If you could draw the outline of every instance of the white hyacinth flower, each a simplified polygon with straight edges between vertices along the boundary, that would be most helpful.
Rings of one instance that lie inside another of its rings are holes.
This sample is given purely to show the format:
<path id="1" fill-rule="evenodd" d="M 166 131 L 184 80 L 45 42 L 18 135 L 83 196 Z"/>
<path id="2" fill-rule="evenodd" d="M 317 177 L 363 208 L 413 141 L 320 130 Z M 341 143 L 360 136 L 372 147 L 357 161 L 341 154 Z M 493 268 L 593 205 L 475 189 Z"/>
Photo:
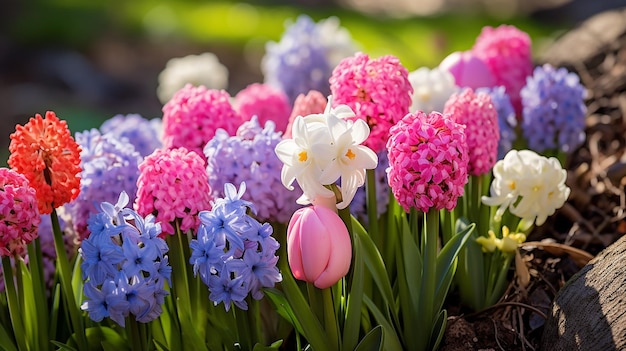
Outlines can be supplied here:
<path id="1" fill-rule="evenodd" d="M 453 75 L 450 72 L 437 68 L 430 69 L 426 67 L 422 67 L 412 72 L 410 72 L 408 78 L 413 89 L 412 100 L 412 104 L 410 108 L 410 112 L 414 112 L 420 110 L 428 114 L 433 111 L 442 112 L 445 104 L 452 94 L 458 91 Z"/>
<path id="2" fill-rule="evenodd" d="M 326 57 L 331 68 L 337 66 L 340 61 L 345 58 L 354 55 L 358 49 L 347 28 L 341 27 L 339 18 L 333 16 L 326 19 L 319 21 L 317 25 L 317 29 L 319 34 L 322 45 L 326 50 Z"/>
<path id="3" fill-rule="evenodd" d="M 365 169 L 374 169 L 378 163 L 377 155 L 369 148 L 360 144 L 369 136 L 369 128 L 366 123 L 360 120 L 353 122 L 345 119 L 354 116 L 352 109 L 346 105 L 340 105 L 333 109 L 330 99 L 323 114 L 313 114 L 305 117 L 299 116 L 295 119 L 292 131 L 292 139 L 282 140 L 276 147 L 275 152 L 284 165 L 282 169 L 281 178 L 283 185 L 293 191 L 293 180 L 297 181 L 303 191 L 303 195 L 296 201 L 300 204 L 309 204 L 319 197 L 328 198 L 336 195 L 325 186 L 333 184 L 341 177 L 341 185 L 342 201 L 336 205 L 340 209 L 345 208 L 351 202 L 358 187 L 362 186 L 365 181 Z"/>
<path id="4" fill-rule="evenodd" d="M 183 57 L 173 58 L 168 61 L 165 68 L 158 76 L 158 83 L 157 94 L 160 101 L 164 104 L 171 99 L 174 94 L 188 83 L 194 86 L 204 86 L 209 89 L 226 89 L 228 84 L 228 69 L 220 62 L 215 54 L 207 52 L 199 55 L 190 55 Z"/>
<path id="5" fill-rule="evenodd" d="M 482 202 L 489 206 L 499 206 L 494 219 L 499 221 L 507 208 L 513 214 L 521 218 L 524 225 L 521 230 L 528 229 L 533 223 L 539 226 L 543 224 L 547 218 L 565 203 L 570 193 L 570 188 L 565 185 L 567 173 L 555 157 L 547 158 L 529 150 L 510 150 L 504 158 L 495 164 L 493 170 L 494 179 L 491 185 L 489 197 L 483 195 Z"/>

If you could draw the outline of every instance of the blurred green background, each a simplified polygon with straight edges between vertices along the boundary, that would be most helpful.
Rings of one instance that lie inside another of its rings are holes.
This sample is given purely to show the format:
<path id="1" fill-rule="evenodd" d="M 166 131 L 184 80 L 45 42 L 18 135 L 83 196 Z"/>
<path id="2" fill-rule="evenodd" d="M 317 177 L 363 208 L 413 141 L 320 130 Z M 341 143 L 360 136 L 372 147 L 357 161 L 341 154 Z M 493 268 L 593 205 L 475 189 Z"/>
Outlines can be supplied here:
<path id="1" fill-rule="evenodd" d="M 580 19 L 563 7 L 563 0 L 547 1 L 533 7 L 525 0 L 378 0 L 222 1 L 187 0 L 183 1 L 149 0 L 127 1 L 95 0 L 4 0 L 0 6 L 0 110 L 2 114 L 0 133 L 0 166 L 6 166 L 9 138 L 16 125 L 26 123 L 31 115 L 53 109 L 61 119 L 66 119 L 73 133 L 97 126 L 116 114 L 138 113 L 147 118 L 161 117 L 161 105 L 156 96 L 157 76 L 170 58 L 212 51 L 229 70 L 229 92 L 233 95 L 249 84 L 264 81 L 259 66 L 267 41 L 279 41 L 287 20 L 295 20 L 298 15 L 306 14 L 317 20 L 336 15 L 364 52 L 373 57 L 389 54 L 396 55 L 410 71 L 423 66 L 434 67 L 450 52 L 470 49 L 482 27 L 487 25 L 512 24 L 527 32 L 533 40 L 534 54 L 538 54 L 553 39 Z"/>

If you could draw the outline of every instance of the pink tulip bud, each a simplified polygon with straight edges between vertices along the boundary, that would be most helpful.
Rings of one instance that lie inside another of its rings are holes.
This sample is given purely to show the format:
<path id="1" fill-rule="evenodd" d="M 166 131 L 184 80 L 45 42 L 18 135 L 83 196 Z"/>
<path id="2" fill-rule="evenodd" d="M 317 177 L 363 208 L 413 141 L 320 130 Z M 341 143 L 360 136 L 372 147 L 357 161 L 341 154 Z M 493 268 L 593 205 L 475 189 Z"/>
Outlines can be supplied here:
<path id="1" fill-rule="evenodd" d="M 338 215 L 334 211 L 322 206 L 309 206 L 297 210 L 292 216 L 287 233 L 287 243 L 288 261 L 293 274 L 296 279 L 302 280 L 312 283 L 318 288 L 322 289 L 330 287 L 336 283 L 347 274 L 350 266 L 352 254 L 352 248 L 349 234 L 345 225 Z"/>
<path id="2" fill-rule="evenodd" d="M 440 63 L 439 68 L 449 72 L 454 76 L 456 85 L 460 87 L 469 87 L 473 89 L 481 87 L 491 87 L 497 84 L 488 66 L 471 51 L 466 51 L 464 52 L 454 52 L 449 55 Z"/>

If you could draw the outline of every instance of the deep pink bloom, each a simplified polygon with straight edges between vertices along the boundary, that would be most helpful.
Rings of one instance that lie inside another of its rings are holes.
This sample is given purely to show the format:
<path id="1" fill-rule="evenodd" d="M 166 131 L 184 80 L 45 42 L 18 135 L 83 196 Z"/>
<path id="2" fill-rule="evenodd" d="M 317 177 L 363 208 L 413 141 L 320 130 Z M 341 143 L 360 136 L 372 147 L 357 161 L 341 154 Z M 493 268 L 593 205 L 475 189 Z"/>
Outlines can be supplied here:
<path id="1" fill-rule="evenodd" d="M 291 132 L 294 121 L 297 116 L 307 116 L 313 114 L 320 114 L 324 112 L 327 104 L 327 98 L 320 92 L 315 90 L 311 90 L 305 95 L 300 93 L 294 102 L 294 103 L 285 132 L 283 136 L 285 138 L 291 138 L 292 136 Z"/>
<path id="2" fill-rule="evenodd" d="M 500 135 L 497 112 L 489 94 L 485 93 L 480 93 L 476 94 L 473 90 L 468 88 L 460 93 L 453 94 L 447 102 L 444 108 L 444 114 L 448 114 L 455 122 L 466 126 L 465 131 L 469 152 L 469 167 L 468 171 L 470 175 L 480 175 L 488 173 L 496 162 Z"/>
<path id="3" fill-rule="evenodd" d="M 293 215 L 290 221 L 287 232 L 287 245 L 288 261 L 293 274 L 296 279 L 302 280 L 312 283 L 318 288 L 322 289 L 330 287 L 336 283 L 347 274 L 350 266 L 352 254 L 352 246 L 347 228 L 336 212 L 323 206 L 309 206 L 298 210 Z"/>
<path id="4" fill-rule="evenodd" d="M 430 208 L 451 210 L 456 206 L 457 198 L 464 194 L 464 186 L 468 179 L 467 171 L 468 165 L 468 149 L 463 125 L 455 123 L 450 116 L 436 112 L 432 112 L 428 115 L 421 111 L 407 115 L 391 129 L 391 135 L 387 144 L 389 159 L 388 180 L 394 196 L 407 212 L 413 207 L 423 212 L 428 212 Z"/>
<path id="5" fill-rule="evenodd" d="M 242 117 L 244 121 L 249 121 L 255 114 L 258 118 L 259 124 L 263 126 L 268 120 L 272 120 L 275 124 L 277 131 L 285 131 L 291 111 L 291 106 L 288 97 L 283 91 L 268 84 L 254 83 L 249 85 L 238 93 L 235 98 L 235 106 L 237 111 Z"/>
<path id="6" fill-rule="evenodd" d="M 477 38 L 472 50 L 475 54 L 487 64 L 496 80 L 496 85 L 501 85 L 505 87 L 518 116 L 522 115 L 521 114 L 522 107 L 520 95 L 520 90 L 526 85 L 526 78 L 532 74 L 533 68 L 531 48 L 531 40 L 528 34 L 511 25 L 502 25 L 496 28 L 487 26 L 482 29 L 481 33 Z"/>
<path id="7" fill-rule="evenodd" d="M 182 232 L 197 228 L 201 224 L 197 214 L 203 210 L 210 210 L 210 189 L 203 159 L 197 153 L 188 151 L 185 147 L 173 149 L 158 149 L 150 155 L 139 165 L 140 175 L 137 182 L 138 187 L 136 200 L 134 206 L 138 213 L 143 216 L 150 214 L 156 215 L 156 221 L 161 222 L 163 233 L 176 234 L 173 224 L 176 220 L 180 221 L 180 228 Z"/>
<path id="8" fill-rule="evenodd" d="M 333 105 L 347 104 L 356 114 L 356 119 L 361 119 L 368 123 L 371 131 L 369 137 L 364 143 L 375 152 L 379 152 L 384 148 L 389 136 L 389 129 L 407 114 L 412 103 L 411 96 L 413 89 L 408 78 L 408 70 L 402 66 L 398 58 L 390 55 L 383 56 L 377 59 L 370 59 L 368 55 L 357 52 L 354 56 L 343 59 L 334 70 L 329 81 L 333 97 Z"/>
<path id="9" fill-rule="evenodd" d="M 13 170 L 5 168 L 0 168 L 0 257 L 25 254 L 25 246 L 38 237 L 38 227 L 40 220 L 36 190 L 31 186 L 27 178 L 23 175 Z"/>
<path id="10" fill-rule="evenodd" d="M 469 87 L 473 89 L 481 87 L 491 87 L 495 85 L 495 80 L 488 66 L 471 51 L 467 51 L 463 52 L 454 52 L 449 55 L 440 63 L 439 67 L 443 70 L 450 72 L 454 76 L 456 85 L 460 87 Z"/>
<path id="11" fill-rule="evenodd" d="M 171 148 L 184 147 L 191 151 L 195 151 L 199 155 L 203 155 L 203 149 L 207 142 L 212 139 L 217 129 L 222 128 L 230 134 L 234 134 L 243 121 L 240 115 L 235 111 L 230 102 L 230 95 L 224 90 L 207 89 L 203 86 L 194 87 L 188 83 L 184 88 L 180 89 L 163 107 L 163 116 L 162 120 L 163 130 L 163 148 Z"/>

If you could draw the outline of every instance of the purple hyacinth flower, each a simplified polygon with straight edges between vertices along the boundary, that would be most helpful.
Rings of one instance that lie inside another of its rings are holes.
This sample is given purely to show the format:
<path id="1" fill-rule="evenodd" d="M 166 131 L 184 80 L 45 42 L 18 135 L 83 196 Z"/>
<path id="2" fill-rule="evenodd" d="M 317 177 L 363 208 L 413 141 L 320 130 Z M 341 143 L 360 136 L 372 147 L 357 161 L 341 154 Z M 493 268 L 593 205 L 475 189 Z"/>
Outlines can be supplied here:
<path id="1" fill-rule="evenodd" d="M 546 150 L 559 150 L 565 153 L 571 153 L 585 141 L 585 120 L 587 109 L 584 100 L 586 96 L 586 91 L 577 74 L 569 72 L 564 68 L 557 69 L 548 64 L 536 67 L 532 77 L 527 78 L 527 84 L 521 91 L 523 109 L 522 132 L 528 143 L 529 148 L 537 152 L 542 152 Z"/>
<path id="2" fill-rule="evenodd" d="M 132 144 L 142 157 L 149 155 L 155 150 L 162 147 L 162 142 L 161 138 L 162 130 L 161 119 L 157 118 L 151 119 L 146 119 L 138 114 L 130 114 L 126 115 L 117 115 L 107 120 L 101 125 L 100 130 L 103 134 L 110 134 L 119 140 L 124 139 Z"/>
<path id="3" fill-rule="evenodd" d="M 496 110 L 498 115 L 499 128 L 500 132 L 500 139 L 498 147 L 498 160 L 503 159 L 507 152 L 511 150 L 513 146 L 513 142 L 517 139 L 517 134 L 515 129 L 517 125 L 517 119 L 514 108 L 504 86 L 498 86 L 491 88 L 480 88 L 476 90 L 476 93 L 484 92 L 489 94 Z"/>

